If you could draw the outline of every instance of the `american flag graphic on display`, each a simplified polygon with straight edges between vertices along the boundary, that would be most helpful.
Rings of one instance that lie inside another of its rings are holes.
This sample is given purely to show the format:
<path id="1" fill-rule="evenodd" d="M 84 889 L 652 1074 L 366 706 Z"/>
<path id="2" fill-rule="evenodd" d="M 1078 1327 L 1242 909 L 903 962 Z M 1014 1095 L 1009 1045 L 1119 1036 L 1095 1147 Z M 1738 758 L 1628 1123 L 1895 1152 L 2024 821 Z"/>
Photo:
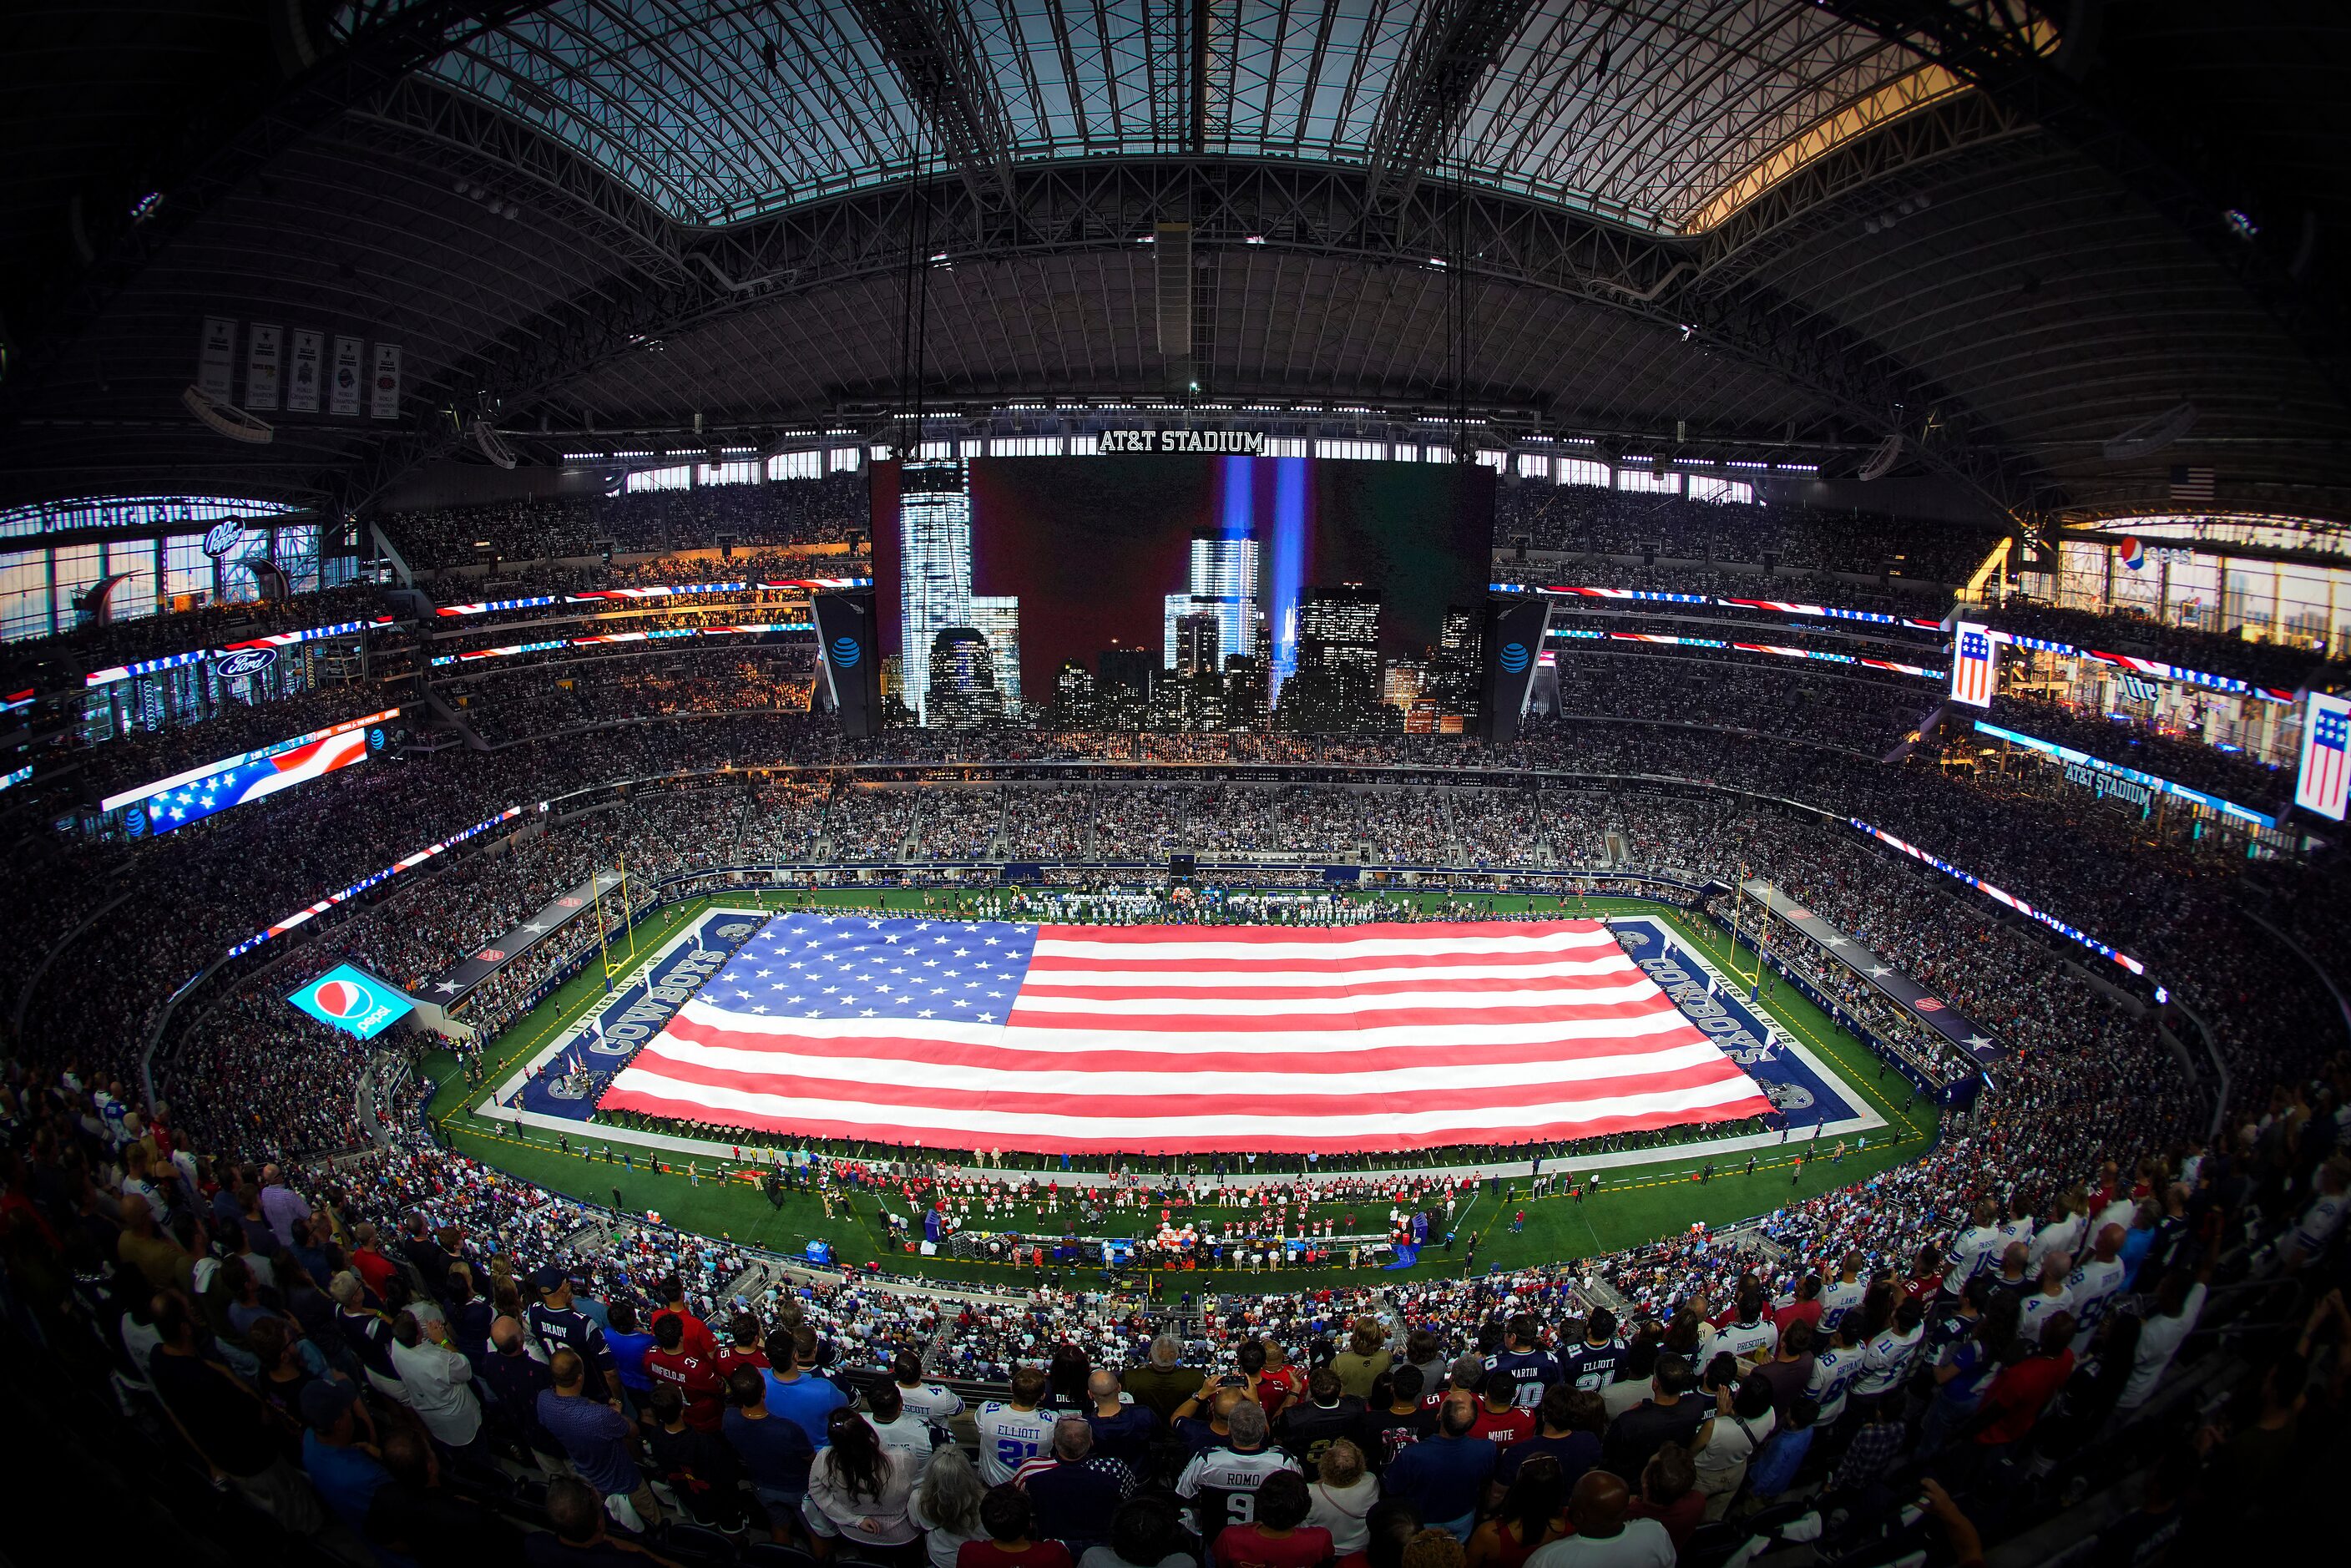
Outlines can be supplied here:
<path id="1" fill-rule="evenodd" d="M 1995 645 L 1989 631 L 1980 625 L 1961 622 L 1957 624 L 1952 671 L 1951 696 L 1956 702 L 1989 708 L 1993 698 L 1996 674 Z"/>
<path id="2" fill-rule="evenodd" d="M 1456 1143 L 1564 1138 L 1768 1113 L 1771 1105 L 1758 1085 L 1681 1013 L 1598 922 L 1369 925 L 1351 927 L 1070 926 L 792 913 L 777 916 L 618 1073 L 601 1105 L 781 1134 L 1056 1152 L 1405 1150 Z"/>
<path id="3" fill-rule="evenodd" d="M 2325 693 L 2311 693 L 2305 711 L 2304 742 L 2295 795 L 2297 805 L 2337 821 L 2346 820 L 2346 795 L 2351 793 L 2351 755 L 2346 755 L 2346 744 L 2351 742 L 2351 699 Z"/>
<path id="4" fill-rule="evenodd" d="M 2215 497 L 2215 472 L 2210 466 L 2175 465 L 2169 471 L 2169 497 L 2175 504 L 2210 505 Z"/>

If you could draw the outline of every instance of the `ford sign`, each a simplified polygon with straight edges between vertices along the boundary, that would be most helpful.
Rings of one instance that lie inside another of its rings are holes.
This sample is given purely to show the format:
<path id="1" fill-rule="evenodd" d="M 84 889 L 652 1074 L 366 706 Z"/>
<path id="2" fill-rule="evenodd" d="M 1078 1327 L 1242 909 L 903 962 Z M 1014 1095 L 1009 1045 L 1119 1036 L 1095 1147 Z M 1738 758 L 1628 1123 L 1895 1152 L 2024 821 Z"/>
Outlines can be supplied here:
<path id="1" fill-rule="evenodd" d="M 234 650 L 219 659 L 215 666 L 216 672 L 223 679 L 256 675 L 269 668 L 277 661 L 278 650 L 272 647 Z"/>
<path id="2" fill-rule="evenodd" d="M 202 549 L 206 556 L 216 559 L 228 556 L 246 540 L 246 529 L 242 519 L 229 518 L 214 525 L 204 535 Z"/>
<path id="3" fill-rule="evenodd" d="M 1499 653 L 1498 662 L 1504 672 L 1514 674 L 1524 671 L 1528 666 L 1530 660 L 1529 651 L 1521 643 L 1513 642 L 1504 645 Z"/>
<path id="4" fill-rule="evenodd" d="M 862 651 L 856 640 L 852 637 L 844 635 L 834 640 L 831 646 L 831 654 L 835 666 L 845 669 L 855 666 L 862 656 Z"/>

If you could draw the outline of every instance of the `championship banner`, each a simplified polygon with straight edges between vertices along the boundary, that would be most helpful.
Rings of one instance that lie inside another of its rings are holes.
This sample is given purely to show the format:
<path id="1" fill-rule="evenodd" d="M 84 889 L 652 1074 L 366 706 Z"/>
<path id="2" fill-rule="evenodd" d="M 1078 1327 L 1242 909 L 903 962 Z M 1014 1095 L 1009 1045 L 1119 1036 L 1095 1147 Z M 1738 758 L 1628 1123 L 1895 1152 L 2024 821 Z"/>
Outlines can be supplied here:
<path id="1" fill-rule="evenodd" d="M 2346 818 L 2346 794 L 2351 794 L 2351 753 L 2346 753 L 2346 739 L 2351 739 L 2351 698 L 2314 691 L 2308 696 L 2304 715 L 2303 740 L 2295 793 L 2296 805 L 2340 823 Z"/>
<path id="2" fill-rule="evenodd" d="M 592 878 L 551 902 L 539 912 L 450 968 L 429 986 L 427 998 L 446 1008 L 452 1007 L 514 958 L 518 957 L 589 911 L 601 893 L 617 890 L 622 883 L 619 872 L 599 872 Z"/>
<path id="3" fill-rule="evenodd" d="M 414 1001 L 391 984 L 346 963 L 295 991 L 285 999 L 320 1022 L 363 1040 L 371 1040 L 414 1009 Z"/>
<path id="4" fill-rule="evenodd" d="M 296 329 L 291 333 L 286 379 L 286 407 L 288 413 L 317 413 L 319 409 L 319 395 L 323 364 L 323 334 L 315 330 Z"/>
<path id="5" fill-rule="evenodd" d="M 249 411 L 276 411 L 280 396 L 280 353 L 282 329 L 276 325 L 254 323 L 249 329 L 246 382 L 246 395 L 243 406 Z"/>
<path id="6" fill-rule="evenodd" d="M 1822 951 L 1897 1005 L 1909 1016 L 1972 1054 L 1979 1062 L 1991 1063 L 2005 1052 L 1972 1021 L 1870 950 L 1770 883 L 1760 879 L 1742 882 L 1742 890 L 1772 914 L 1800 932 Z"/>
<path id="7" fill-rule="evenodd" d="M 370 400 L 369 417 L 378 420 L 395 420 L 399 413 L 401 363 L 401 347 L 378 342 L 374 347 L 372 365 L 369 384 Z"/>
<path id="8" fill-rule="evenodd" d="M 338 336 L 335 340 L 334 361 L 329 389 L 329 413 L 335 416 L 356 417 L 360 413 L 363 369 L 363 344 L 361 339 Z"/>
<path id="9" fill-rule="evenodd" d="M 237 324 L 234 319 L 208 317 L 204 319 L 200 342 L 200 358 L 196 382 L 198 390 L 216 402 L 226 402 L 233 401 L 233 371 Z"/>

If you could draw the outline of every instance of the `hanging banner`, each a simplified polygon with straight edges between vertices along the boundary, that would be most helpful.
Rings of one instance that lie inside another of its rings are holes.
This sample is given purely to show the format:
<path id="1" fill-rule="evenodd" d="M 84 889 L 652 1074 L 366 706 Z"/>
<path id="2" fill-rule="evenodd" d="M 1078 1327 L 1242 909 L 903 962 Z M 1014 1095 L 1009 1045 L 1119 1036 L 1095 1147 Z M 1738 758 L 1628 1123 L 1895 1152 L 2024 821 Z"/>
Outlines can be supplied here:
<path id="1" fill-rule="evenodd" d="M 400 346 L 379 343 L 374 345 L 371 374 L 370 380 L 370 417 L 379 420 L 390 420 L 398 418 L 401 351 Z"/>
<path id="2" fill-rule="evenodd" d="M 254 323 L 249 329 L 246 373 L 246 397 L 243 406 L 249 411 L 275 411 L 278 405 L 280 392 L 280 358 L 282 329 L 278 325 Z"/>
<path id="3" fill-rule="evenodd" d="M 206 317 L 204 321 L 196 388 L 206 396 L 225 403 L 233 398 L 233 363 L 237 325 L 233 319 Z"/>
<path id="4" fill-rule="evenodd" d="M 363 344 L 360 339 L 338 336 L 335 340 L 333 378 L 329 385 L 329 413 L 334 416 L 355 417 L 360 413 Z"/>
<path id="5" fill-rule="evenodd" d="M 319 331 L 297 329 L 291 333 L 286 376 L 286 407 L 288 413 L 318 413 L 319 407 L 319 394 L 323 353 L 323 336 Z"/>

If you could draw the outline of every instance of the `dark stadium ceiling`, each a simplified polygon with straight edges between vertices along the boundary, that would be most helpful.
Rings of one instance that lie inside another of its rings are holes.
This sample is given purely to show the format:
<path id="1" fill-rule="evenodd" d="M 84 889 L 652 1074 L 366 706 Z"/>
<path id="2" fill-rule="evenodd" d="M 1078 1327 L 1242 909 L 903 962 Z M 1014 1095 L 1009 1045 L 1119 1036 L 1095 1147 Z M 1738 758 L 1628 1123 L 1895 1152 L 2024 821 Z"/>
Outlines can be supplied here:
<path id="1" fill-rule="evenodd" d="M 0 115 L 12 154 L 0 192 L 0 502 L 105 491 L 202 489 L 360 506 L 405 469 L 452 451 L 458 419 L 485 410 L 542 462 L 588 431 L 759 433 L 900 396 L 909 273 L 925 281 L 923 393 L 929 403 L 1160 395 L 1193 378 L 1217 401 L 1511 410 L 1501 431 L 1614 432 L 1635 450 L 1769 447 L 1851 469 L 1888 434 L 1904 437 L 1904 467 L 2029 514 L 2160 509 L 2171 465 L 2214 467 L 2222 506 L 2351 518 L 2351 362 L 2343 345 L 2351 13 L 2331 2 L 2026 5 L 2022 0 L 1052 0 L 314 4 L 229 0 L 175 5 L 47 2 L 15 13 Z M 231 444 L 181 408 L 207 314 L 401 343 L 409 394 L 396 426 L 281 414 L 268 446 Z M 1192 223 L 1189 360 L 1163 350 L 1156 223 Z M 2189 401 L 2194 428 L 2162 453 L 2109 461 L 2103 444 Z"/>

